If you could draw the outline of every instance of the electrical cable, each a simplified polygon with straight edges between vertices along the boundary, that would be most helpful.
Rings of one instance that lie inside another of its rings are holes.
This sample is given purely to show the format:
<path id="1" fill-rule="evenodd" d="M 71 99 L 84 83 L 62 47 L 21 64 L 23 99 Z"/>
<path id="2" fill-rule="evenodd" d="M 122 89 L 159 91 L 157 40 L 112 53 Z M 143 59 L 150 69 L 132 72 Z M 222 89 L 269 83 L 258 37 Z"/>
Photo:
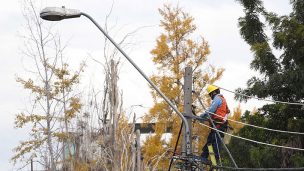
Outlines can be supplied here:
<path id="1" fill-rule="evenodd" d="M 233 170 L 238 171 L 238 170 L 255 171 L 286 171 L 301 170 L 303 171 L 304 169 L 304 167 L 287 168 L 238 168 L 226 166 L 215 166 L 211 165 L 211 163 L 209 164 L 203 164 L 205 165 L 209 165 L 211 170 L 214 169 Z M 196 168 L 202 171 L 204 170 L 201 166 L 192 160 L 193 164 L 197 167 Z"/>
<path id="2" fill-rule="evenodd" d="M 271 102 L 279 103 L 283 104 L 296 105 L 304 106 L 304 103 L 292 102 L 288 102 L 276 100 L 267 99 L 263 98 L 260 98 L 244 94 L 233 91 L 220 87 L 219 88 L 223 90 L 231 93 L 236 94 L 250 98 L 251 98 L 264 101 Z"/>
<path id="3" fill-rule="evenodd" d="M 230 90 L 224 88 L 216 85 L 215 84 L 211 84 L 223 90 L 231 93 L 240 95 L 246 97 L 259 100 L 264 101 L 277 103 L 286 104 L 293 105 L 297 105 L 304 106 L 304 103 L 294 102 L 288 102 L 276 100 L 267 99 L 263 98 L 259 98 L 254 96 L 247 95 L 242 93 L 240 93 Z M 208 84 L 210 84 L 205 81 L 203 81 L 204 83 Z"/>
<path id="4" fill-rule="evenodd" d="M 183 122 L 182 121 L 181 125 L 178 135 L 174 150 L 172 157 L 171 157 L 169 166 L 168 171 L 172 170 L 171 169 L 171 168 L 173 161 L 173 157 L 175 156 L 177 147 L 178 145 L 179 140 L 182 130 L 183 126 Z"/>
<path id="5" fill-rule="evenodd" d="M 228 121 L 230 121 L 244 125 L 253 127 L 266 130 L 276 132 L 286 133 L 291 134 L 304 135 L 304 133 L 302 132 L 287 131 L 274 129 L 263 127 L 259 126 L 246 123 L 242 122 L 227 118 Z M 222 116 L 218 115 L 218 114 L 207 111 L 206 112 L 213 115 L 214 115 L 218 117 L 225 118 Z"/>
<path id="6" fill-rule="evenodd" d="M 259 144 L 270 146 L 279 148 L 283 148 L 293 150 L 304 151 L 304 149 L 300 148 L 292 147 L 288 146 L 284 146 L 272 144 L 267 143 L 254 140 L 238 136 L 228 133 L 222 131 L 215 128 L 213 128 L 205 124 L 201 123 L 198 123 L 204 126 L 209 128 L 218 132 L 225 133 L 223 134 L 229 135 L 233 137 L 247 141 L 248 141 Z"/>
<path id="7" fill-rule="evenodd" d="M 217 137 L 215 137 L 217 148 L 217 152 L 219 156 L 220 167 L 221 165 L 222 167 L 221 155 L 220 154 L 218 142 Z M 218 136 L 216 133 L 215 136 Z M 219 138 L 220 138 L 220 137 L 219 136 Z"/>
<path id="8" fill-rule="evenodd" d="M 228 170 L 239 170 L 254 171 L 288 171 L 301 170 L 303 171 L 304 169 L 304 167 L 290 168 L 236 168 L 232 167 L 220 166 L 213 166 L 213 168 L 216 168 Z"/>

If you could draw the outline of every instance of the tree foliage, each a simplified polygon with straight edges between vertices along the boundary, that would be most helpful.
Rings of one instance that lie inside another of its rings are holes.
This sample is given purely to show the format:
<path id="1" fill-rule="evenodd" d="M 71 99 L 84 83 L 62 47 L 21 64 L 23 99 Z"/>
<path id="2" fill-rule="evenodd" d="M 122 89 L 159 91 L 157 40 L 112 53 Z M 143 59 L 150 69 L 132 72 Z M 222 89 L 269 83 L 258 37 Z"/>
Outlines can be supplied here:
<path id="1" fill-rule="evenodd" d="M 245 16 L 239 19 L 240 32 L 243 38 L 250 46 L 254 57 L 251 63 L 251 67 L 262 74 L 258 77 L 253 77 L 247 81 L 247 88 L 243 89 L 239 89 L 236 91 L 261 98 L 271 98 L 278 101 L 296 102 L 303 103 L 304 95 L 304 14 L 303 12 L 304 6 L 303 0 L 291 0 L 292 12 L 288 15 L 279 16 L 275 13 L 266 11 L 261 0 L 238 0 L 244 8 Z M 298 105 L 278 104 L 269 104 L 265 105 L 259 109 L 259 115 L 250 116 L 246 116 L 247 122 L 268 127 L 275 129 L 302 132 L 304 132 L 303 124 L 304 120 L 304 112 L 302 107 Z M 257 146 L 252 145 L 247 147 L 249 151 L 240 151 L 237 155 L 245 155 L 250 158 L 245 163 L 254 167 L 274 167 L 278 166 L 285 167 L 289 167 L 303 165 L 304 154 L 301 152 L 283 149 L 276 149 L 263 146 Z M 275 134 L 267 132 L 253 131 L 245 128 L 241 130 L 240 135 L 270 143 L 303 148 L 304 141 L 304 137 L 297 135 Z M 271 35 L 266 34 L 266 27 L 271 31 Z M 240 100 L 246 100 L 246 98 L 239 96 L 235 97 Z M 276 56 L 274 51 L 278 51 L 280 55 Z"/>
<path id="2" fill-rule="evenodd" d="M 224 70 L 222 69 L 216 69 L 215 67 L 206 65 L 207 58 L 210 52 L 208 44 L 201 35 L 199 41 L 194 41 L 192 36 L 196 29 L 196 25 L 194 23 L 194 18 L 184 11 L 179 6 L 174 7 L 170 5 L 164 5 L 163 8 L 159 9 L 159 12 L 162 17 L 160 24 L 164 32 L 160 35 L 156 41 L 156 47 L 150 52 L 153 56 L 153 62 L 158 66 L 158 73 L 151 76 L 152 80 L 171 101 L 176 106 L 179 111 L 183 111 L 183 81 L 185 67 L 191 66 L 193 70 L 193 86 L 195 91 L 200 94 L 200 98 L 206 103 L 208 103 L 204 92 L 201 92 L 207 82 L 212 83 L 221 77 Z M 168 150 L 168 149 L 173 150 L 181 123 L 181 119 L 177 115 L 161 97 L 156 92 L 152 90 L 151 93 L 154 100 L 154 106 L 150 109 L 149 114 L 145 115 L 145 122 L 156 122 L 155 128 L 155 134 L 148 138 L 144 146 L 144 157 L 145 163 L 151 163 L 156 156 L 165 156 L 172 155 L 172 153 L 165 155 L 159 154 Z M 200 124 L 194 124 L 194 135 L 203 135 L 208 133 L 208 129 L 204 129 L 198 125 Z M 168 158 L 166 157 L 159 162 L 161 163 L 154 163 L 151 165 L 158 164 L 157 169 L 164 169 L 168 164 Z M 164 140 L 162 136 L 167 128 L 172 128 L 172 138 Z M 197 112 L 203 111 L 201 107 L 197 104 Z M 193 95 L 194 104 L 198 103 L 197 98 Z M 200 147 L 204 144 L 200 142 Z"/>

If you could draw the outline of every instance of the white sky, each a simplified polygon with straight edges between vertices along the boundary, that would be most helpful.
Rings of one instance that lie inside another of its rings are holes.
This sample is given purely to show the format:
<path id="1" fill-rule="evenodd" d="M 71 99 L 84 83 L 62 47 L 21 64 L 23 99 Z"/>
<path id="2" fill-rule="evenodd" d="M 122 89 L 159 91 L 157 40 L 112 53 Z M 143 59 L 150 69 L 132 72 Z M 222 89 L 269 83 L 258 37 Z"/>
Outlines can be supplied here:
<path id="1" fill-rule="evenodd" d="M 218 67 L 222 67 L 226 70 L 221 80 L 215 84 L 233 90 L 239 87 L 244 87 L 247 80 L 255 73 L 249 69 L 249 65 L 252 58 L 248 45 L 241 39 L 237 25 L 237 19 L 243 15 L 242 7 L 234 0 L 182 0 L 178 1 L 148 0 L 116 0 L 110 20 L 110 25 L 116 23 L 116 28 L 111 35 L 116 40 L 122 35 L 142 26 L 150 26 L 139 30 L 131 41 L 136 45 L 126 51 L 129 55 L 141 68 L 148 76 L 155 72 L 151 58 L 150 52 L 155 45 L 155 41 L 160 33 L 159 23 L 160 17 L 157 9 L 161 7 L 164 2 L 179 3 L 184 10 L 194 17 L 197 27 L 196 36 L 202 35 L 209 43 L 211 50 L 211 54 L 209 57 L 209 62 Z M 15 114 L 21 111 L 26 107 L 29 94 L 15 81 L 16 74 L 21 75 L 26 75 L 24 69 L 25 59 L 19 51 L 22 47 L 21 38 L 17 35 L 22 29 L 24 22 L 19 1 L 1 0 L 0 13 L 0 56 L 1 92 L 0 101 L 0 170 L 16 170 L 8 160 L 12 155 L 12 149 L 17 145 L 19 140 L 27 138 L 25 130 L 15 130 L 13 125 Z M 102 54 L 102 48 L 103 38 L 101 34 L 90 21 L 83 17 L 79 19 L 76 19 L 57 22 L 56 27 L 62 36 L 63 41 L 68 41 L 68 47 L 65 54 L 69 57 L 69 62 L 76 65 L 89 55 L 98 60 Z M 128 111 L 131 111 L 131 105 L 141 104 L 147 107 L 152 106 L 148 85 L 147 83 L 127 61 L 124 61 L 120 77 L 120 85 L 123 89 L 125 99 L 124 102 Z M 110 8 L 112 0 L 91 0 L 87 1 L 73 0 L 44 0 L 44 6 L 66 6 L 66 8 L 73 8 L 78 9 L 91 15 L 100 25 L 104 24 L 105 15 Z M 102 81 L 97 78 L 102 78 L 102 71 L 99 65 L 89 60 L 88 65 L 89 67 L 82 79 L 92 82 L 101 81 L 95 84 L 102 86 Z M 292 9 L 286 0 L 265 1 L 265 5 L 268 10 L 276 12 L 280 14 L 286 14 Z M 227 92 L 221 91 L 227 98 L 228 103 L 231 108 L 235 107 L 238 103 L 233 100 L 233 95 Z M 245 104 L 241 104 L 244 109 L 250 109 L 258 104 L 254 99 Z M 141 113 L 148 109 L 133 107 L 132 112 Z"/>

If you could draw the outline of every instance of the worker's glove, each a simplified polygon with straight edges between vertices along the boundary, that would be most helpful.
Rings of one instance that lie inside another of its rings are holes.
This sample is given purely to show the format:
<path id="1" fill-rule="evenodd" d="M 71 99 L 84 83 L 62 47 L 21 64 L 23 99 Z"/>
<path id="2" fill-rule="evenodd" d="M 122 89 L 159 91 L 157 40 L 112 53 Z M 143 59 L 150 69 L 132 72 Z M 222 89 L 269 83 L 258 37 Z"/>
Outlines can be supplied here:
<path id="1" fill-rule="evenodd" d="M 208 116 L 209 115 L 205 112 L 206 113 L 203 113 L 199 116 L 203 119 L 201 120 L 207 120 Z"/>

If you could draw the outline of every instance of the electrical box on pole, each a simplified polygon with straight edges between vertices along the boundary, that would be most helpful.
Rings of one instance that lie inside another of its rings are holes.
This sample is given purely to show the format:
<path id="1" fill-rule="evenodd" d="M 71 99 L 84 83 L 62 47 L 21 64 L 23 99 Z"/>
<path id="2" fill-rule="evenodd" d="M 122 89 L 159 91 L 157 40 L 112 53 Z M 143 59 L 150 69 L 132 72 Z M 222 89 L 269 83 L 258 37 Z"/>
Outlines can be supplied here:
<path id="1" fill-rule="evenodd" d="M 191 140 L 192 138 L 192 118 L 191 120 L 192 112 L 192 71 L 192 67 L 187 67 L 185 68 L 184 83 L 184 88 L 183 86 L 184 94 L 184 107 L 183 114 L 186 118 L 189 126 L 190 131 L 189 132 Z M 191 149 L 190 154 L 192 154 L 192 141 L 190 141 L 190 144 L 187 144 L 186 139 L 186 130 L 184 126 L 183 130 L 182 149 L 182 154 L 184 157 L 188 157 L 186 155 L 186 151 L 187 147 Z M 191 170 L 191 166 L 187 167 L 187 166 L 182 170 Z M 187 117 L 188 116 L 190 117 Z"/>

